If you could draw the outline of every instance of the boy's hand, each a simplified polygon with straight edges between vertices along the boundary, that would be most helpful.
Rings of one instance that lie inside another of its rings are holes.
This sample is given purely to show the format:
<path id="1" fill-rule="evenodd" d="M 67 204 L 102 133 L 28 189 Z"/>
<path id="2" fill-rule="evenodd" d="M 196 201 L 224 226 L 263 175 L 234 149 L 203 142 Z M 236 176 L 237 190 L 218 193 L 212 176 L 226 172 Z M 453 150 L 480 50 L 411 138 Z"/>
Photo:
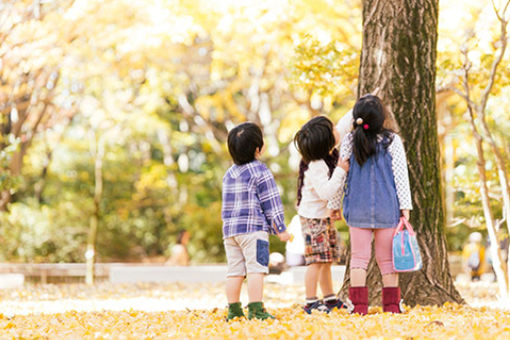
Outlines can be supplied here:
<path id="1" fill-rule="evenodd" d="M 344 172 L 348 172 L 349 171 L 350 163 L 349 159 L 344 160 L 339 157 L 337 164 L 338 167 L 340 167 L 346 171 Z"/>
<path id="2" fill-rule="evenodd" d="M 341 209 L 337 209 L 335 210 L 331 210 L 330 213 L 330 218 L 333 222 L 334 221 L 342 220 L 342 211 Z"/>
<path id="3" fill-rule="evenodd" d="M 285 242 L 289 241 L 291 239 L 291 235 L 286 231 L 283 232 L 278 234 L 277 235 L 280 240 L 280 241 Z"/>
<path id="4" fill-rule="evenodd" d="M 401 210 L 401 215 L 407 219 L 405 220 L 408 220 L 409 222 L 410 216 L 410 211 L 408 210 Z"/>

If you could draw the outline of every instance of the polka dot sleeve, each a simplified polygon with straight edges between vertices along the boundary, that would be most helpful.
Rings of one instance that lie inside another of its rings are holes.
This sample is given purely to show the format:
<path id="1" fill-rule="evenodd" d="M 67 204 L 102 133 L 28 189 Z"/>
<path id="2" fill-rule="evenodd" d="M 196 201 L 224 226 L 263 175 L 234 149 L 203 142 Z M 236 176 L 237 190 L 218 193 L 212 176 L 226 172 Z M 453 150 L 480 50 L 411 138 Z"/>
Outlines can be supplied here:
<path id="1" fill-rule="evenodd" d="M 393 141 L 389 147 L 388 146 L 388 151 L 392 157 L 392 168 L 394 175 L 397 194 L 401 210 L 412 210 L 412 203 L 408 171 L 406 156 L 405 150 L 401 138 L 395 133 Z"/>

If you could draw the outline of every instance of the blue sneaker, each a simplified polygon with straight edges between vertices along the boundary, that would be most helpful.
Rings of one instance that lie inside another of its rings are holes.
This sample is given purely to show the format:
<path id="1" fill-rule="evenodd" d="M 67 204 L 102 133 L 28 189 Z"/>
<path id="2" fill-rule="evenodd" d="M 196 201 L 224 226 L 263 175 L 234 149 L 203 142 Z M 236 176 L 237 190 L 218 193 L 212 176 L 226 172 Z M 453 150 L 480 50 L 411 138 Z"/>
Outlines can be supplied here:
<path id="1" fill-rule="evenodd" d="M 347 305 L 339 299 L 332 299 L 334 300 L 329 300 L 325 302 L 325 306 L 327 307 L 329 311 L 333 310 L 334 308 L 343 309 L 347 309 Z"/>
<path id="2" fill-rule="evenodd" d="M 303 309 L 307 314 L 311 314 L 313 310 L 316 310 L 320 312 L 329 313 L 330 309 L 320 300 L 319 300 L 312 303 L 307 303 L 303 308 Z"/>

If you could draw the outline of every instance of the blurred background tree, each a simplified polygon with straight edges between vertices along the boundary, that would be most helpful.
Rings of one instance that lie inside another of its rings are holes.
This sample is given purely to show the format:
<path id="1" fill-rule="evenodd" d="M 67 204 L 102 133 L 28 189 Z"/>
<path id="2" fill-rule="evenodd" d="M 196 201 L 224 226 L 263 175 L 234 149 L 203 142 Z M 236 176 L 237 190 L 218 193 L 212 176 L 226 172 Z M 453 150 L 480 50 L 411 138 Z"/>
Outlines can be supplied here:
<path id="1" fill-rule="evenodd" d="M 464 34 L 462 44 L 458 47 L 461 57 L 456 59 L 445 53 L 442 65 L 444 74 L 440 91 L 460 97 L 467 111 L 463 118 L 469 125 L 476 151 L 471 153 L 477 158 L 476 164 L 478 175 L 477 202 L 481 201 L 484 223 L 488 236 L 490 260 L 498 283 L 500 298 L 506 303 L 510 303 L 510 259 L 508 255 L 510 247 L 507 243 L 510 229 L 510 188 L 507 168 L 510 157 L 508 145 L 508 130 L 500 130 L 507 119 L 500 115 L 500 108 L 494 105 L 493 95 L 501 94 L 501 91 L 509 86 L 510 66 L 507 57 L 509 10 L 510 0 L 496 2 L 491 0 L 493 12 L 481 6 L 473 11 L 474 23 Z M 480 29 L 481 18 L 492 15 L 491 22 L 495 23 Z M 494 33 L 488 37 L 483 37 L 483 33 L 488 29 Z M 452 140 L 448 138 L 448 151 L 452 152 Z M 452 168 L 450 160 L 446 173 L 450 172 Z M 507 228 L 500 228 L 505 224 Z"/>
<path id="2" fill-rule="evenodd" d="M 280 187 L 288 221 L 295 213 L 295 189 L 299 157 L 291 142 L 294 133 L 311 115 L 326 114 L 336 122 L 355 101 L 361 44 L 361 1 L 303 0 L 251 1 L 157 0 L 21 1 L 2 1 L 0 16 L 0 139 L 1 241 L 0 259 L 4 261 L 59 262 L 83 262 L 90 232 L 97 227 L 92 242 L 96 261 L 163 261 L 181 228 L 191 231 L 189 251 L 193 263 L 224 261 L 220 220 L 221 179 L 230 162 L 225 142 L 228 129 L 245 120 L 255 121 L 263 127 L 268 148 L 265 161 L 274 173 Z M 447 210 L 451 227 L 446 228 L 449 250 L 459 250 L 470 232 L 475 229 L 483 230 L 484 220 L 477 184 L 476 159 L 471 151 L 473 143 L 468 121 L 462 119 L 466 107 L 459 98 L 445 92 L 438 98 L 439 133 L 444 142 L 443 162 L 449 165 L 447 187 L 452 203 Z M 448 41 L 458 39 L 450 15 L 441 13 L 439 41 L 440 69 L 463 57 Z M 464 24 L 492 25 L 492 16 L 475 16 L 473 11 L 490 3 L 451 1 L 444 4 L 440 11 L 455 11 Z M 508 111 L 497 109 L 499 131 L 508 143 Z M 493 94 L 494 108 L 503 107 L 509 97 L 508 86 L 503 84 L 500 91 Z M 272 249 L 283 251 L 283 244 L 272 239 Z M 496 30 L 487 30 L 484 37 L 495 36 Z M 497 179 L 497 173 L 489 168 L 489 178 Z M 479 46 L 482 53 L 493 53 L 485 46 Z M 97 190 L 98 178 L 103 184 L 99 196 Z"/>

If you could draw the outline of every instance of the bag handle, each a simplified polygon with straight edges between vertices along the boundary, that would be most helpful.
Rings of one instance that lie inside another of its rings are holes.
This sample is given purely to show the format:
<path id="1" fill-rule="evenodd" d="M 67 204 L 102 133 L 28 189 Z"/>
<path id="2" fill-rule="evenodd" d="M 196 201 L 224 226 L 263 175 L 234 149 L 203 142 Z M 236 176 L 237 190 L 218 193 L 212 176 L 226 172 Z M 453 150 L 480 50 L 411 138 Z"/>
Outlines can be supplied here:
<path id="1" fill-rule="evenodd" d="M 410 235 L 414 236 L 415 234 L 414 230 L 412 226 L 407 219 L 403 216 L 400 219 L 399 223 L 396 228 L 394 232 L 394 236 L 396 235 L 405 228 L 407 229 Z"/>
<path id="2" fill-rule="evenodd" d="M 416 235 L 415 234 L 415 233 L 412 227 L 412 226 L 407 219 L 403 216 L 400 219 L 398 226 L 396 228 L 393 236 L 395 237 L 396 235 L 402 231 L 403 231 L 404 227 L 408 230 L 408 236 L 409 242 L 411 241 L 411 237 Z M 402 255 L 406 254 L 405 253 L 404 240 L 404 235 L 405 234 L 401 233 L 400 237 Z M 411 250 L 414 258 L 414 252 L 411 246 Z"/>
<path id="3" fill-rule="evenodd" d="M 394 237 L 401 231 L 403 230 L 405 222 L 404 223 L 403 217 L 402 217 L 399 222 L 396 228 L 395 229 L 393 236 Z"/>
<path id="4" fill-rule="evenodd" d="M 411 236 L 415 236 L 415 233 L 412 226 L 408 220 L 403 216 L 401 218 L 401 223 L 403 223 L 406 228 Z"/>

